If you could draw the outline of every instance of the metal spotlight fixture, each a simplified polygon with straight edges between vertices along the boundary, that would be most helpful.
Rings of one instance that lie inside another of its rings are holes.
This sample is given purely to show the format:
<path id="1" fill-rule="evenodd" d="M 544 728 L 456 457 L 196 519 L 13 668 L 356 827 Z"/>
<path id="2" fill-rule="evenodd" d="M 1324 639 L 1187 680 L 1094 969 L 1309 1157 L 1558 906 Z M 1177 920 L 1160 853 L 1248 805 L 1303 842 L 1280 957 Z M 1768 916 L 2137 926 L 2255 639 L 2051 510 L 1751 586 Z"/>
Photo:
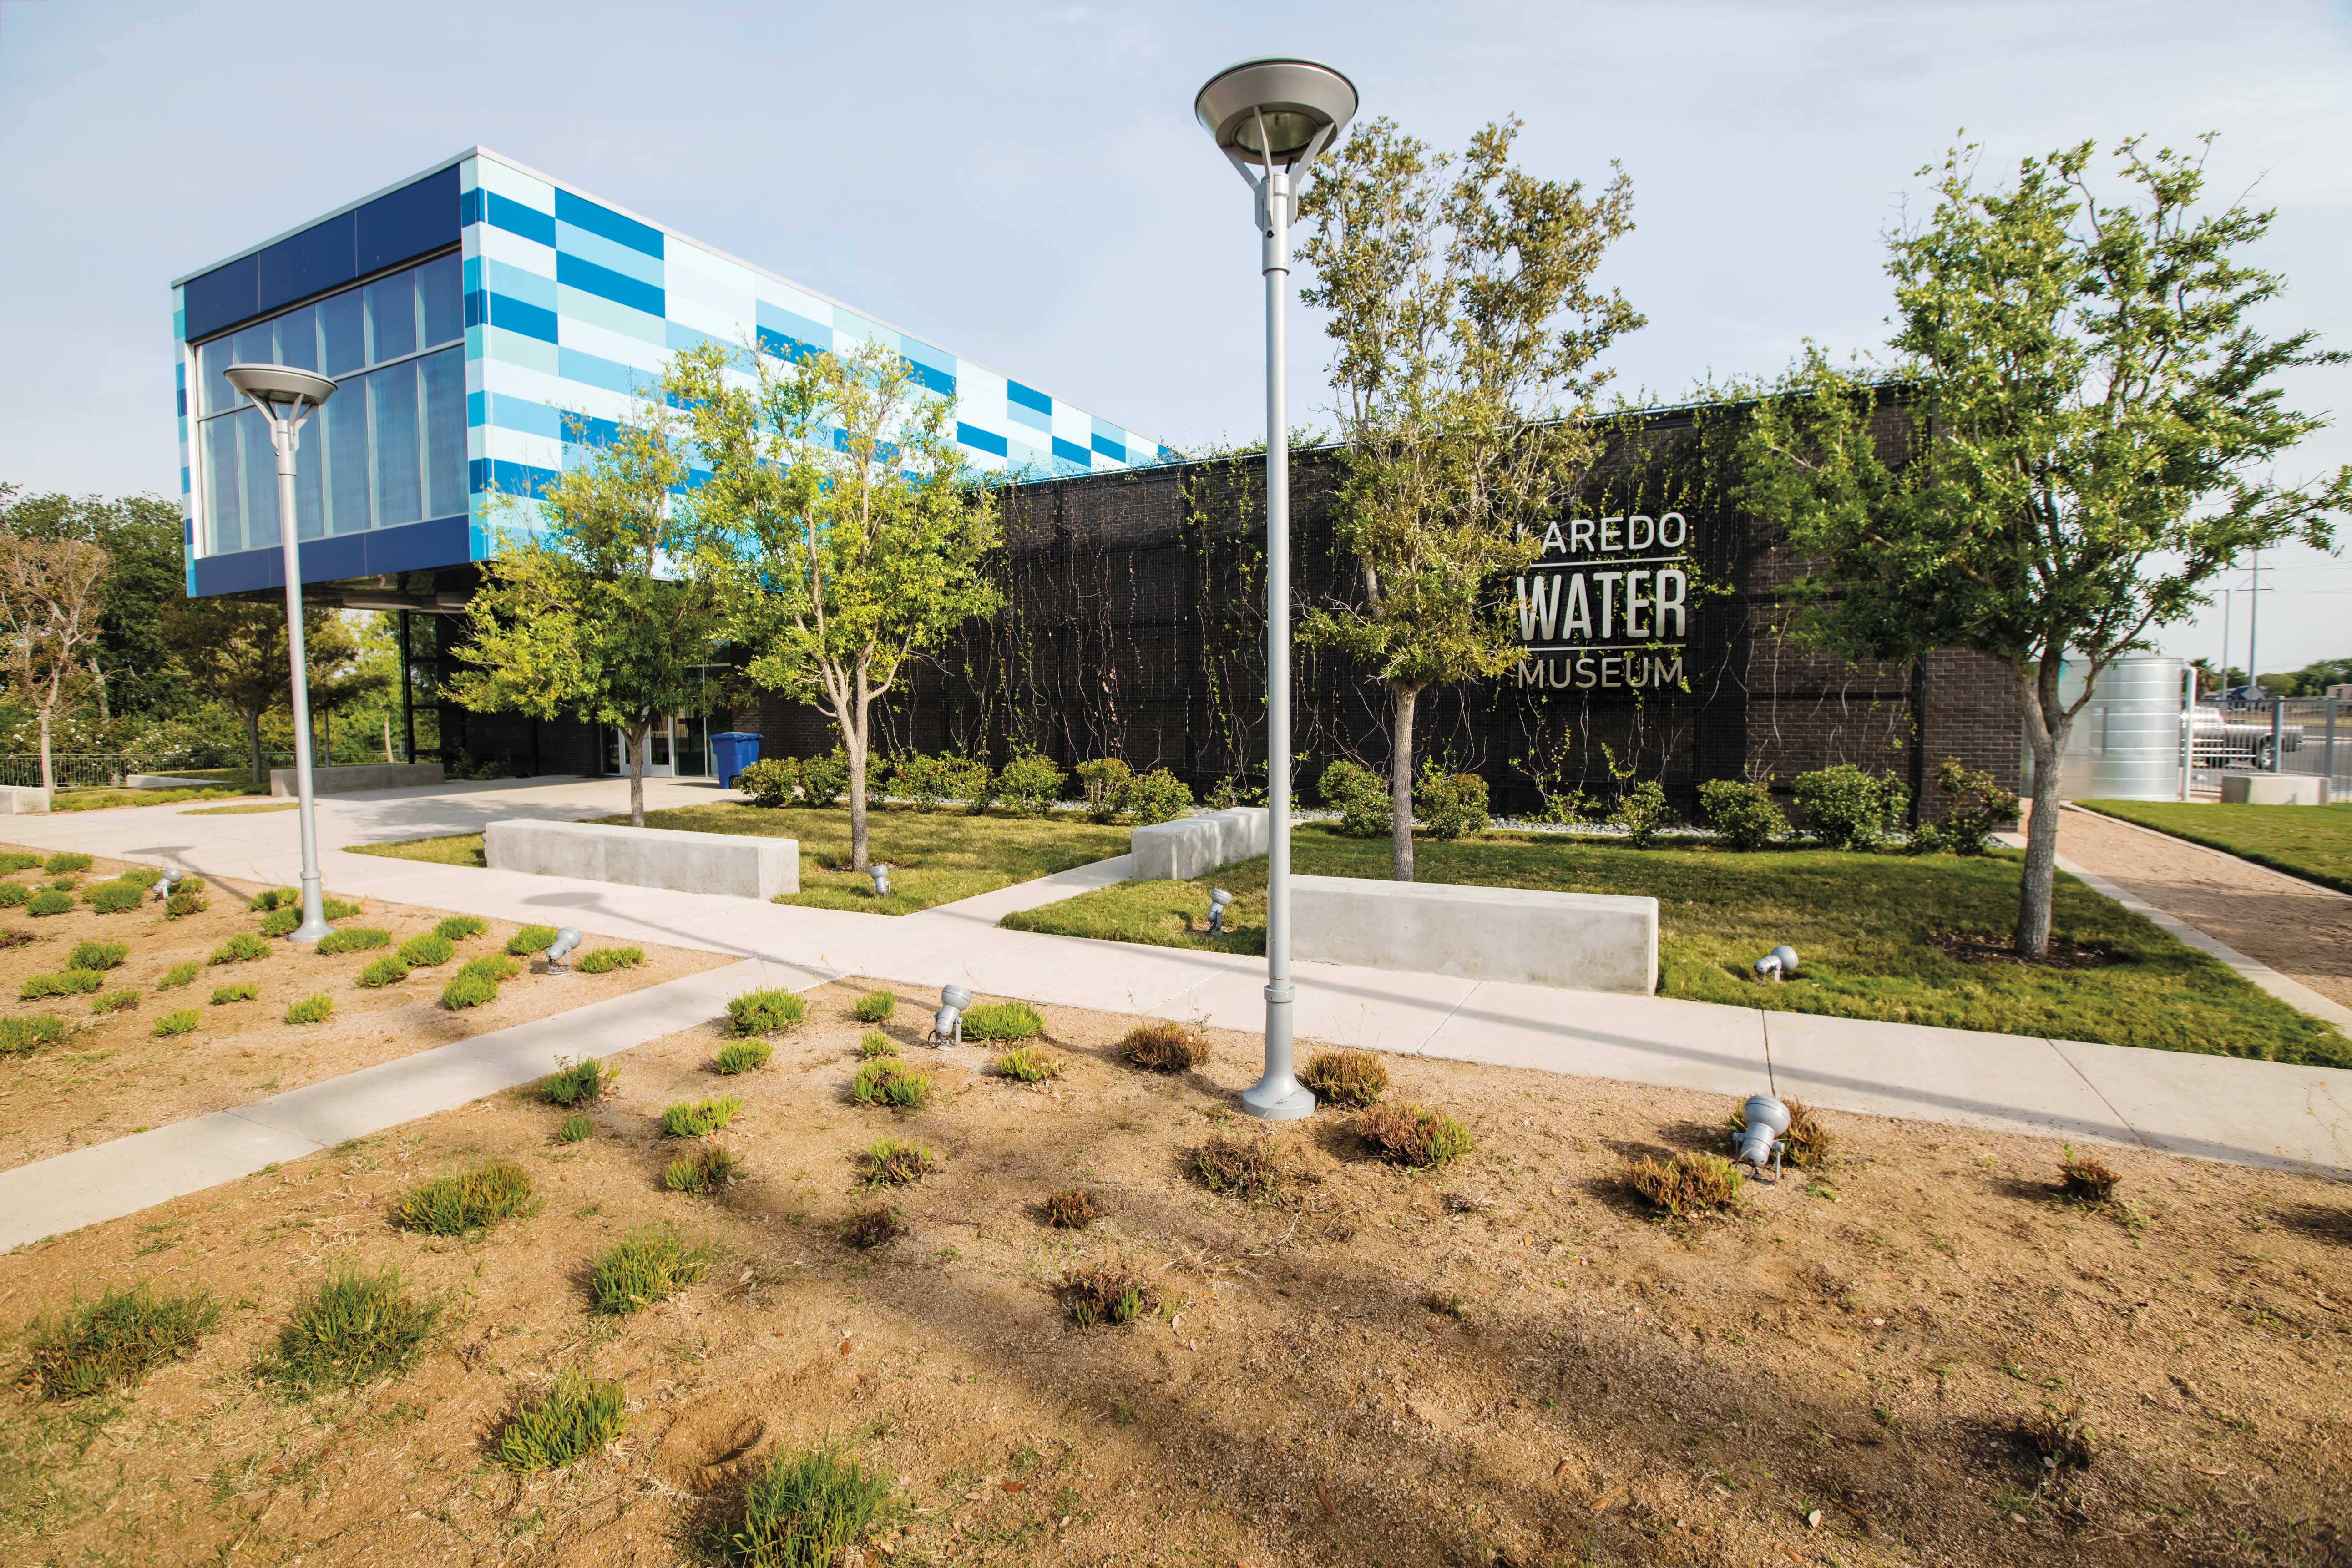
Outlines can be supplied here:
<path id="1" fill-rule="evenodd" d="M 1798 954 L 1791 947 L 1783 944 L 1775 947 L 1770 952 L 1755 962 L 1753 968 L 1755 978 L 1760 982 L 1778 982 L 1795 973 L 1799 965 Z"/>
<path id="2" fill-rule="evenodd" d="M 1770 1095 L 1758 1094 L 1745 1101 L 1739 1113 L 1744 1128 L 1739 1136 L 1735 1163 L 1747 1163 L 1761 1172 L 1769 1160 L 1775 1179 L 1779 1176 L 1780 1158 L 1788 1147 L 1780 1136 L 1787 1131 L 1791 1121 L 1786 1105 Z"/>
<path id="3" fill-rule="evenodd" d="M 878 899 L 887 898 L 891 892 L 891 885 L 889 879 L 889 867 L 886 864 L 877 863 L 871 867 L 869 872 L 872 880 L 874 896 Z"/>
<path id="4" fill-rule="evenodd" d="M 184 879 L 186 874 L 175 867 L 165 870 L 155 885 L 158 901 L 168 901 L 179 882 Z"/>
<path id="5" fill-rule="evenodd" d="M 971 994 L 963 986 L 950 984 L 942 988 L 940 1007 L 934 1015 L 931 1032 L 934 1042 L 941 1048 L 961 1046 L 962 1014 L 971 1004 Z"/>
<path id="6" fill-rule="evenodd" d="M 582 944 L 582 934 L 577 929 L 567 927 L 560 930 L 554 942 L 545 951 L 549 971 L 554 973 L 571 973 L 567 958 Z"/>
<path id="7" fill-rule="evenodd" d="M 1212 889 L 1209 896 L 1211 908 L 1208 921 L 1208 935 L 1224 935 L 1223 921 L 1226 907 L 1233 900 L 1234 895 L 1227 890 Z"/>

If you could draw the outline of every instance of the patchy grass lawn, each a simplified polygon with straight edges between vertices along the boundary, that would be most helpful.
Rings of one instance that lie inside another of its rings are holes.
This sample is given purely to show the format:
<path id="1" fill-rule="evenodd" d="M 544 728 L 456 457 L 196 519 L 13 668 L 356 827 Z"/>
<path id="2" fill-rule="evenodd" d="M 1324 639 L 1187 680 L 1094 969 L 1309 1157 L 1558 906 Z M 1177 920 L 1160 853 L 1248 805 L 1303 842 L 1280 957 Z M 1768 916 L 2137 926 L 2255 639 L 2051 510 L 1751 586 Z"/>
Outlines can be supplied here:
<path id="1" fill-rule="evenodd" d="M 348 852 L 481 868 L 486 866 L 483 834 L 471 834 L 347 846 Z"/>
<path id="2" fill-rule="evenodd" d="M 2198 843 L 2342 891 L 2352 892 L 2352 803 L 2325 807 L 2084 799 L 2072 804 Z"/>
<path id="3" fill-rule="evenodd" d="M 249 788 L 226 788 L 146 789 L 94 788 L 57 791 L 51 796 L 51 811 L 62 813 L 117 808 L 163 805 L 191 801 L 233 799 L 258 792 Z"/>
<path id="4" fill-rule="evenodd" d="M 2070 963 L 2024 966 L 2002 952 L 2013 921 L 2019 859 L 2011 854 L 1975 858 L 1779 850 L 1748 854 L 1710 847 L 1651 849 L 1547 836 L 1498 834 L 1460 842 L 1421 841 L 1415 855 L 1423 881 L 1654 896 L 1661 901 L 1661 994 L 1751 1006 L 2335 1066 L 2352 1066 L 2352 1040 L 2262 992 L 2224 966 L 2063 875 L 2058 879 L 2053 931 Z M 1263 952 L 1265 862 L 1261 858 L 1190 882 L 1130 882 L 1005 917 L 1006 927 L 1103 939 L 1245 952 Z M 1388 841 L 1350 839 L 1315 824 L 1294 829 L 1295 867 L 1299 873 L 1381 879 L 1388 870 Z M 1755 958 L 1785 942 L 1801 955 L 1798 977 L 1776 986 L 1747 979 Z M 1233 891 L 1223 939 L 1204 934 L 1211 886 Z"/>

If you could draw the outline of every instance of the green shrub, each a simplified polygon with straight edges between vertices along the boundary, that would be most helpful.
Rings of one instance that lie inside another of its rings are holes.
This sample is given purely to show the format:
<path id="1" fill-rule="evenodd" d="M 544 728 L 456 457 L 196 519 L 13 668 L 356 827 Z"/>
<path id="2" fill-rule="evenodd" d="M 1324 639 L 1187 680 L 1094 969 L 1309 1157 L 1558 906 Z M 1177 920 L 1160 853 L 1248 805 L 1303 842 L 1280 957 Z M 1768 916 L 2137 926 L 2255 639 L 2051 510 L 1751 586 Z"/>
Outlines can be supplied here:
<path id="1" fill-rule="evenodd" d="M 162 878 L 163 873 L 158 868 L 144 867 L 132 867 L 118 874 L 117 880 L 135 883 L 143 889 L 152 889 Z"/>
<path id="2" fill-rule="evenodd" d="M 0 884 L 0 909 L 13 909 L 24 907 L 34 895 L 31 889 L 25 884 L 7 882 Z"/>
<path id="3" fill-rule="evenodd" d="M 858 1049 L 861 1058 L 869 1059 L 886 1056 L 897 1056 L 901 1052 L 898 1042 L 878 1028 L 870 1031 L 861 1037 Z"/>
<path id="4" fill-rule="evenodd" d="M 1832 848 L 1861 851 L 1874 847 L 1901 822 L 1908 811 L 1908 794 L 1903 784 L 1890 775 L 1873 775 L 1849 763 L 1798 774 L 1794 782 L 1795 803 L 1807 833 Z"/>
<path id="5" fill-rule="evenodd" d="M 91 1009 L 94 1014 L 108 1014 L 137 1007 L 142 994 L 136 988 L 126 988 L 92 998 Z"/>
<path id="6" fill-rule="evenodd" d="M 193 982 L 200 972 L 200 965 L 192 960 L 173 965 L 168 969 L 158 984 L 158 989 L 176 988 Z"/>
<path id="7" fill-rule="evenodd" d="M 266 938 L 250 933 L 239 933 L 209 955 L 208 963 L 216 966 L 233 963 L 256 961 L 268 957 L 274 949 Z"/>
<path id="8" fill-rule="evenodd" d="M 409 1188 L 395 1199 L 389 1212 L 394 1223 L 404 1228 L 444 1237 L 461 1236 L 523 1213 L 532 1197 L 532 1184 L 526 1172 L 511 1162 L 491 1161 L 462 1173 L 441 1176 Z"/>
<path id="9" fill-rule="evenodd" d="M 1715 1154 L 1678 1152 L 1667 1163 L 1648 1156 L 1625 1162 L 1619 1177 L 1623 1184 L 1658 1212 L 1675 1217 L 1738 1206 L 1746 1178 L 1731 1162 Z"/>
<path id="10" fill-rule="evenodd" d="M 453 1011 L 464 1010 L 495 1001 L 499 994 L 499 983 L 477 973 L 463 970 L 446 984 L 439 999 L 439 1006 Z"/>
<path id="11" fill-rule="evenodd" d="M 223 1005 L 236 1003 L 255 1001 L 257 997 L 257 985 L 251 982 L 216 987 L 211 992 L 210 1001 L 212 1005 Z"/>
<path id="12" fill-rule="evenodd" d="M 1024 1082 L 1040 1082 L 1058 1076 L 1066 1069 L 1067 1062 L 1036 1047 L 1023 1047 L 1007 1053 L 996 1059 L 992 1067 L 999 1075 Z"/>
<path id="13" fill-rule="evenodd" d="M 715 1249 L 702 1242 L 688 1242 L 674 1226 L 657 1226 L 635 1230 L 593 1261 L 592 1310 L 604 1315 L 628 1315 L 655 1305 L 681 1289 L 704 1279 L 716 1255 Z"/>
<path id="14" fill-rule="evenodd" d="M 418 1302 L 408 1291 L 396 1267 L 387 1266 L 377 1273 L 338 1268 L 292 1313 L 258 1371 L 299 1394 L 329 1386 L 354 1386 L 408 1371 L 417 1360 L 439 1314 L 439 1305 Z"/>
<path id="15" fill-rule="evenodd" d="M 447 962 L 455 953 L 455 943 L 448 938 L 433 933 L 424 933 L 412 938 L 401 944 L 396 952 L 400 961 L 410 967 L 432 967 Z"/>
<path id="16" fill-rule="evenodd" d="M 1491 824 L 1488 784 L 1481 775 L 1465 772 L 1451 772 L 1440 767 L 1434 760 L 1424 759 L 1415 788 L 1415 814 L 1435 839 L 1453 841 L 1469 834 L 1484 833 Z"/>
<path id="17" fill-rule="evenodd" d="M 0 876 L 5 876 L 40 865 L 40 856 L 18 852 L 0 852 Z"/>
<path id="18" fill-rule="evenodd" d="M 300 895 L 297 889 L 288 887 L 262 890 L 248 900 L 248 911 L 265 913 L 288 909 L 299 910 Z"/>
<path id="19" fill-rule="evenodd" d="M 1026 1002 L 1012 1001 L 975 1005 L 963 1013 L 961 1032 L 964 1038 L 976 1041 L 1017 1041 L 1034 1037 L 1045 1030 L 1045 1019 Z"/>
<path id="20" fill-rule="evenodd" d="M 330 921 L 340 921 L 354 918 L 362 912 L 361 905 L 345 900 L 332 895 L 322 895 L 322 917 Z"/>
<path id="21" fill-rule="evenodd" d="M 59 852 L 50 855 L 43 865 L 44 871 L 53 876 L 82 872 L 90 869 L 94 863 L 92 857 L 88 854 Z"/>
<path id="22" fill-rule="evenodd" d="M 84 898 L 98 914 L 114 914 L 136 910 L 143 900 L 146 889 L 142 884 L 118 879 L 97 884 L 84 891 Z"/>
<path id="23" fill-rule="evenodd" d="M 890 795 L 907 800 L 919 815 L 935 812 L 949 791 L 951 759 L 945 756 L 925 756 L 917 752 L 893 757 L 888 788 Z"/>
<path id="24" fill-rule="evenodd" d="M 619 969 L 637 966 L 645 963 L 645 954 L 640 947 L 626 946 L 623 947 L 602 947 L 589 951 L 578 960 L 574 967 L 580 973 L 600 974 Z"/>
<path id="25" fill-rule="evenodd" d="M 866 1024 L 881 1024 L 892 1016 L 898 999 L 893 992 L 874 992 L 860 995 L 852 1011 L 856 1021 Z"/>
<path id="26" fill-rule="evenodd" d="M 543 952 L 554 943 L 559 934 L 557 929 L 539 924 L 522 926 L 506 943 L 507 954 L 519 958 Z"/>
<path id="27" fill-rule="evenodd" d="M 798 995 L 778 988 L 750 992 L 732 998 L 728 1005 L 731 1033 L 738 1037 L 755 1037 L 776 1033 L 798 1025 L 805 1015 L 805 1002 Z"/>
<path id="28" fill-rule="evenodd" d="M 824 755 L 802 759 L 799 765 L 800 784 L 806 803 L 814 808 L 833 805 L 847 790 L 851 772 L 844 747 L 837 744 Z"/>
<path id="29" fill-rule="evenodd" d="M 711 1195 L 722 1191 L 741 1176 L 742 1157 L 715 1140 L 707 1141 L 700 1150 L 672 1161 L 664 1171 L 663 1184 L 667 1190 L 698 1195 Z"/>
<path id="30" fill-rule="evenodd" d="M 40 1047 L 58 1043 L 71 1031 L 66 1021 L 52 1013 L 31 1016 L 0 1018 L 0 1057 L 20 1057 L 29 1055 Z"/>
<path id="31" fill-rule="evenodd" d="M 969 815 L 982 815 L 996 797 L 995 775 L 982 759 L 947 752 L 940 759 L 944 770 L 943 786 L 947 796 L 963 803 Z"/>
<path id="32" fill-rule="evenodd" d="M 1033 817 L 1042 815 L 1059 801 L 1068 775 L 1043 753 L 1027 750 L 1013 755 L 998 773 L 996 783 L 998 801 L 1019 816 Z"/>
<path id="33" fill-rule="evenodd" d="M 1934 824 L 1923 824 L 1912 838 L 1916 849 L 1940 850 L 1964 856 L 1983 855 L 1991 835 L 2018 819 L 2019 796 L 2000 787 L 1991 773 L 1968 769 L 1957 758 L 1948 758 L 1937 767 L 1936 784 L 1947 802 L 1942 815 Z"/>
<path id="34" fill-rule="evenodd" d="M 706 1137 L 724 1129 L 741 1110 L 742 1102 L 737 1096 L 706 1097 L 698 1101 L 677 1101 L 667 1106 L 660 1119 L 664 1135 L 674 1137 Z"/>
<path id="35" fill-rule="evenodd" d="M 1317 1050 L 1297 1075 L 1298 1080 L 1326 1102 L 1360 1110 L 1377 1103 L 1391 1085 L 1384 1064 L 1370 1050 Z"/>
<path id="36" fill-rule="evenodd" d="M 765 1066 L 772 1057 L 773 1047 L 762 1040 L 733 1042 L 724 1047 L 717 1053 L 714 1065 L 717 1073 L 727 1076 L 734 1076 Z"/>
<path id="37" fill-rule="evenodd" d="M 1128 763 L 1118 758 L 1099 758 L 1078 763 L 1072 771 L 1078 783 L 1088 817 L 1094 822 L 1107 824 L 1118 819 L 1135 778 Z"/>
<path id="38" fill-rule="evenodd" d="M 26 906 L 29 914 L 35 917 L 46 917 L 69 913 L 75 906 L 75 900 L 68 893 L 51 889 L 33 895 Z"/>
<path id="39" fill-rule="evenodd" d="M 886 1185 L 906 1185 L 915 1184 L 936 1169 L 939 1163 L 936 1154 L 919 1142 L 886 1137 L 869 1145 L 864 1152 L 865 1182 L 869 1189 Z"/>
<path id="40" fill-rule="evenodd" d="M 1117 1050 L 1123 1060 L 1149 1070 L 1171 1073 L 1197 1068 L 1208 1062 L 1212 1048 L 1202 1031 L 1171 1020 L 1156 1020 L 1133 1026 L 1120 1041 Z"/>
<path id="41" fill-rule="evenodd" d="M 363 968 L 358 977 L 358 984 L 367 988 L 382 988 L 404 981 L 411 972 L 411 966 L 399 956 L 386 955 L 372 962 Z"/>
<path id="42" fill-rule="evenodd" d="M 623 1385 L 615 1380 L 593 1380 L 579 1373 L 562 1373 L 539 1401 L 520 1405 L 501 1429 L 493 1452 L 499 1465 L 524 1475 L 560 1468 L 619 1438 L 627 1426 Z"/>
<path id="43" fill-rule="evenodd" d="M 560 1058 L 557 1070 L 544 1078 L 538 1086 L 541 1098 L 549 1103 L 564 1107 L 593 1102 L 611 1093 L 617 1081 L 617 1070 L 592 1058 L 574 1062 Z"/>
<path id="44" fill-rule="evenodd" d="M 1702 821 L 1735 849 L 1748 851 L 1765 849 L 1787 828 L 1786 820 L 1770 797 L 1769 781 L 1717 779 L 1702 782 L 1699 791 Z"/>
<path id="45" fill-rule="evenodd" d="M 1329 763 L 1318 780 L 1318 793 L 1325 807 L 1341 812 L 1338 831 L 1346 836 L 1370 838 L 1388 836 L 1391 830 L 1391 805 L 1389 789 L 1374 773 L 1344 757 Z"/>
<path id="46" fill-rule="evenodd" d="M 885 1105 L 895 1110 L 919 1110 L 929 1100 L 934 1088 L 929 1076 L 908 1069 L 899 1057 L 878 1057 L 863 1062 L 852 1079 L 849 1097 L 860 1105 Z"/>
<path id="47" fill-rule="evenodd" d="M 68 876 L 52 881 L 47 885 L 49 890 L 64 893 L 72 891 L 79 887 L 79 878 Z"/>
<path id="48" fill-rule="evenodd" d="M 1126 1326 L 1159 1308 L 1159 1300 L 1142 1272 L 1120 1264 L 1070 1270 L 1059 1280 L 1072 1321 L 1082 1330 L 1107 1324 Z"/>
<path id="49" fill-rule="evenodd" d="M 1634 784 L 1621 795 L 1608 820 L 1622 829 L 1633 847 L 1645 849 L 1654 846 L 1659 832 L 1673 823 L 1674 817 L 1659 782 L 1653 780 Z"/>
<path id="50" fill-rule="evenodd" d="M 1459 1158 L 1475 1147 L 1475 1138 L 1465 1125 L 1451 1116 L 1412 1103 L 1392 1106 L 1381 1104 L 1364 1112 L 1355 1121 L 1356 1131 L 1387 1162 L 1417 1169 L 1435 1168 Z"/>
<path id="51" fill-rule="evenodd" d="M 159 1037 L 165 1037 L 191 1032 L 198 1026 L 200 1016 L 194 1009 L 180 1009 L 168 1014 L 158 1019 L 152 1030 L 153 1035 Z M 5 1025 L 0 1025 L 0 1030 L 5 1030 Z"/>
<path id="52" fill-rule="evenodd" d="M 332 931 L 320 940 L 316 946 L 316 952 L 322 955 L 333 955 L 350 952 L 366 951 L 389 946 L 391 942 L 390 933 L 380 928 L 351 927 Z"/>
<path id="53" fill-rule="evenodd" d="M 110 1288 L 94 1302 L 77 1301 L 68 1312 L 54 1320 L 44 1314 L 28 1326 L 28 1377 L 48 1399 L 80 1398 L 114 1385 L 135 1384 L 155 1366 L 190 1355 L 218 1321 L 219 1308 L 204 1290 L 158 1296 L 142 1285 L 128 1289 Z"/>
<path id="54" fill-rule="evenodd" d="M 595 1123 L 590 1116 L 575 1114 L 564 1118 L 558 1127 L 556 1137 L 560 1142 L 575 1143 L 590 1138 L 595 1131 Z"/>
<path id="55" fill-rule="evenodd" d="M 19 985 L 19 999 L 26 1001 L 42 998 L 89 994 L 99 990 L 105 983 L 105 976 L 97 971 L 69 970 L 62 973 L 41 974 L 29 977 Z"/>
<path id="56" fill-rule="evenodd" d="M 500 953 L 478 955 L 464 963 L 458 972 L 461 975 L 475 975 L 499 984 L 522 973 L 522 964 L 515 959 Z"/>
<path id="57" fill-rule="evenodd" d="M 781 808 L 793 804 L 800 786 L 800 770 L 796 761 L 789 758 L 763 758 L 746 766 L 736 774 L 733 788 L 749 797 L 751 805 L 762 808 Z"/>
<path id="58" fill-rule="evenodd" d="M 887 1476 L 829 1447 L 793 1453 L 779 1448 L 744 1491 L 742 1521 L 728 1534 L 721 1556 L 742 1568 L 827 1568 L 837 1562 L 859 1560 L 855 1549 L 890 1516 L 890 1484 Z"/>
<path id="59" fill-rule="evenodd" d="M 1194 800 L 1190 788 L 1167 769 L 1160 766 L 1134 779 L 1125 793 L 1124 805 L 1129 815 L 1137 824 L 1149 825 L 1171 821 L 1182 816 L 1193 807 Z"/>
<path id="60" fill-rule="evenodd" d="M 184 885 L 174 890 L 164 905 L 165 918 L 173 920 L 202 912 L 209 908 L 209 900 L 199 892 L 188 889 Z"/>
<path id="61" fill-rule="evenodd" d="M 483 919 L 468 915 L 454 915 L 444 919 L 436 925 L 433 934 L 454 943 L 467 937 L 482 934 L 488 928 Z"/>
<path id="62" fill-rule="evenodd" d="M 334 1010 L 334 1003 L 331 997 L 324 994 L 314 994 L 291 1004 L 285 1014 L 285 1022 L 295 1025 L 306 1025 L 323 1022 L 331 1017 Z"/>
<path id="63" fill-rule="evenodd" d="M 300 910 L 295 908 L 281 908 L 265 914 L 259 928 L 260 933 L 264 938 L 282 938 L 290 934 L 299 926 L 301 919 Z"/>

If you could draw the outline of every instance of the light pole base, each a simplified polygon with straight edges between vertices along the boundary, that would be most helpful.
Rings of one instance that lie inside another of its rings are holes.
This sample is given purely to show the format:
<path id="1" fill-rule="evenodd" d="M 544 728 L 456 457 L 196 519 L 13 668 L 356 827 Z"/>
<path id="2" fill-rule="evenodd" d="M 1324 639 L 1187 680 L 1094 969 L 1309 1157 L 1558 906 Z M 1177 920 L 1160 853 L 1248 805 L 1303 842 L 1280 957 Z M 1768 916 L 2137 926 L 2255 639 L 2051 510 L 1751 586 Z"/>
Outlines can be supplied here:
<path id="1" fill-rule="evenodd" d="M 1318 1104 L 1314 1093 L 1286 1077 L 1283 1082 L 1276 1083 L 1264 1080 L 1241 1094 L 1241 1108 L 1245 1114 L 1265 1121 L 1283 1121 L 1303 1119 L 1311 1115 Z"/>
<path id="2" fill-rule="evenodd" d="M 299 925 L 285 939 L 293 943 L 314 944 L 335 930 L 321 917 L 315 916 Z"/>

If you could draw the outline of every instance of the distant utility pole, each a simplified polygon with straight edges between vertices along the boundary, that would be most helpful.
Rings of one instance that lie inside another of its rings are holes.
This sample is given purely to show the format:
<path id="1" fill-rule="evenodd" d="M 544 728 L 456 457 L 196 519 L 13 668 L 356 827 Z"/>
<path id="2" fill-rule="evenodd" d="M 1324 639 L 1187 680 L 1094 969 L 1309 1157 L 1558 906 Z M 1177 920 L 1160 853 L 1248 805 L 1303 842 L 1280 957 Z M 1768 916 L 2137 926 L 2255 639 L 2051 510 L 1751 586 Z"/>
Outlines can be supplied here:
<path id="1" fill-rule="evenodd" d="M 2259 603 L 2261 562 L 2259 548 L 2254 551 L 2250 580 L 2250 637 L 2247 673 L 2249 686 L 2256 686 L 2259 682 L 2257 655 L 2259 623 Z"/>

